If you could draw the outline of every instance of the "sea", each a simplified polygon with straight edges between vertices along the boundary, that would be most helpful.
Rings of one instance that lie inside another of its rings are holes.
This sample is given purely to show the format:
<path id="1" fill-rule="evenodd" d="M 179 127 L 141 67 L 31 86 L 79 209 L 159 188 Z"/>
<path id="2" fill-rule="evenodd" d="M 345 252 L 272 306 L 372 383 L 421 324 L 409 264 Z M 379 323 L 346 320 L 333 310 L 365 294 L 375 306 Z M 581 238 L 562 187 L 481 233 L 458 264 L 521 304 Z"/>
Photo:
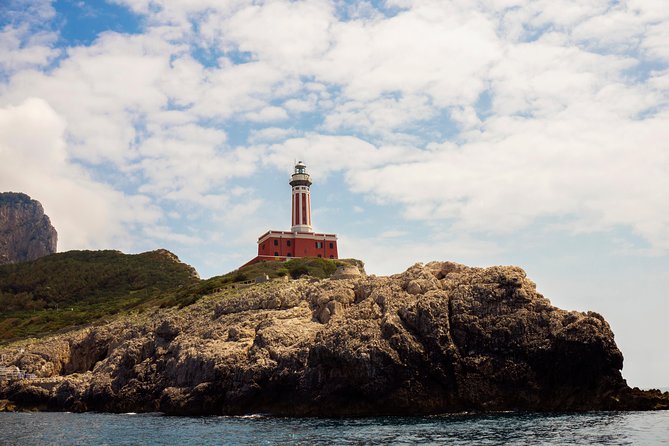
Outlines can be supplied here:
<path id="1" fill-rule="evenodd" d="M 283 418 L 260 415 L 233 417 L 176 417 L 157 414 L 125 414 L 42 412 L 24 413 L 0 413 L 0 445 L 254 445 L 560 445 L 669 445 L 669 411 L 645 412 L 533 413 L 457 414 L 420 417 L 389 417 L 337 419 L 311 418 Z"/>

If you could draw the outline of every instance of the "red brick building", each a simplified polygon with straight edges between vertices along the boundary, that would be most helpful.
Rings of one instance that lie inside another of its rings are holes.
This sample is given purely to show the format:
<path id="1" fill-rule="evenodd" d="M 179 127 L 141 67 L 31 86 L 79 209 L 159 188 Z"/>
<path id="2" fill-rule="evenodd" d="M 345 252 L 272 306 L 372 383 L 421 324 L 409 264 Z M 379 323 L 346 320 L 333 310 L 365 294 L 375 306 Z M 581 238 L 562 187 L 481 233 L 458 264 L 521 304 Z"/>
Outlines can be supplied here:
<path id="1" fill-rule="evenodd" d="M 306 170 L 306 166 L 300 161 L 296 164 L 294 172 L 289 183 L 292 188 L 292 210 L 291 214 L 292 224 L 290 231 L 279 231 L 271 230 L 260 236 L 258 240 L 258 255 L 243 266 L 249 265 L 261 261 L 285 260 L 296 257 L 319 257 L 333 259 L 338 259 L 337 236 L 333 234 L 314 233 L 311 223 L 310 194 L 311 179 Z"/>

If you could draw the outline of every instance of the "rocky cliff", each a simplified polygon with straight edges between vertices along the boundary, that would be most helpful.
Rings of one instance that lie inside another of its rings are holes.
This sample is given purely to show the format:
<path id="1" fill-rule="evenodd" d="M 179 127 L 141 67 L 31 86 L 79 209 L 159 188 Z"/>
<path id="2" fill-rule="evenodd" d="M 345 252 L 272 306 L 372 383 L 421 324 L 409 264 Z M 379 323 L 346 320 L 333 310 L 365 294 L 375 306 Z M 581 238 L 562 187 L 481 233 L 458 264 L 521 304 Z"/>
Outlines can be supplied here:
<path id="1" fill-rule="evenodd" d="M 311 279 L 257 284 L 243 290 L 222 289 L 181 310 L 164 309 L 41 340 L 24 342 L 0 348 L 6 366 L 12 364 L 39 377 L 0 385 L 0 398 L 17 407 L 80 411 L 160 411 L 172 414 L 224 414 L 265 413 L 300 416 L 335 416 L 397 414 L 429 414 L 469 410 L 537 410 L 650 409 L 669 408 L 669 393 L 643 392 L 628 387 L 621 375 L 623 359 L 607 322 L 598 313 L 565 311 L 552 306 L 519 267 L 472 268 L 452 263 L 417 264 L 402 274 L 388 277 L 357 277 L 319 280 Z"/>
<path id="2" fill-rule="evenodd" d="M 57 240 L 57 234 L 50 221 L 49 217 L 45 215 L 41 204 L 24 193 L 5 192 L 0 194 L 0 264 L 22 262 L 36 259 L 56 252 Z"/>

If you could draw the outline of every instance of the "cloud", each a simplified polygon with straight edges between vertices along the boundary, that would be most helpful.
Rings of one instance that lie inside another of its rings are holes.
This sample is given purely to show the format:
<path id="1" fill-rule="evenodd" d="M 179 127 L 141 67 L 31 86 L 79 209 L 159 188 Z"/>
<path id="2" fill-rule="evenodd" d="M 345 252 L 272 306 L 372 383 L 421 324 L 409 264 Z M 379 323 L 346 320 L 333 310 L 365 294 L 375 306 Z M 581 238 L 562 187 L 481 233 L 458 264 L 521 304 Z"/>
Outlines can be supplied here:
<path id="1" fill-rule="evenodd" d="M 161 52 L 168 47 L 150 36 L 124 36 L 113 33 L 102 35 L 91 47 L 78 47 L 69 49 L 67 58 L 50 74 L 27 69 L 12 77 L 3 99 L 5 103 L 17 103 L 29 95 L 46 100 L 57 112 L 65 117 L 69 124 L 67 129 L 68 151 L 73 157 L 93 163 L 110 162 L 121 165 L 135 156 L 133 143 L 137 135 L 137 127 L 145 116 L 167 104 L 168 98 L 160 88 L 159 81 L 169 68 L 169 56 Z"/>
<path id="2" fill-rule="evenodd" d="M 403 96 L 399 98 L 382 98 L 368 102 L 348 101 L 338 106 L 325 118 L 324 128 L 330 131 L 350 130 L 366 134 L 373 134 L 388 135 L 391 140 L 396 130 L 409 127 L 417 121 L 423 121 L 434 117 L 436 110 L 430 103 L 430 99 L 426 96 L 417 95 L 413 96 Z"/>
<path id="3" fill-rule="evenodd" d="M 7 25 L 0 32 L 0 53 L 2 56 L 0 59 L 0 73 L 11 74 L 23 69 L 44 66 L 57 56 L 58 52 L 49 45 L 56 39 L 54 34 L 42 32 L 36 34 L 32 33 L 31 29 L 26 25 L 15 27 Z"/>
<path id="4" fill-rule="evenodd" d="M 669 136 L 669 131 L 664 124 L 666 113 L 645 120 L 627 121 L 605 113 L 598 116 L 593 109 L 561 119 L 495 119 L 490 121 L 483 141 L 474 141 L 458 146 L 450 144 L 433 148 L 433 155 L 429 160 L 400 165 L 383 166 L 363 172 L 356 183 L 360 193 L 376 194 L 384 199 L 401 201 L 406 207 L 406 217 L 428 221 L 434 219 L 451 220 L 458 230 L 503 233 L 524 228 L 544 216 L 567 222 L 570 229 L 576 231 L 605 231 L 620 225 L 629 226 L 639 235 L 664 249 L 668 249 L 669 219 L 669 205 L 661 197 L 662 191 L 669 190 L 669 178 L 664 174 L 669 168 L 664 142 Z"/>
<path id="5" fill-rule="evenodd" d="M 42 101 L 64 124 L 44 136 L 62 168 L 52 176 L 92 179 L 102 171 L 107 191 L 144 201 L 144 206 L 191 206 L 203 213 L 245 208 L 245 200 L 256 200 L 253 191 L 232 197 L 235 183 L 266 168 L 288 170 L 295 159 L 303 159 L 319 178 L 341 171 L 350 193 L 380 202 L 401 204 L 408 219 L 445 223 L 470 234 L 515 232 L 543 219 L 551 219 L 551 227 L 577 231 L 605 231 L 622 224 L 662 251 L 669 246 L 667 208 L 659 191 L 667 190 L 664 122 L 667 117 L 669 16 L 661 1 L 647 0 L 581 2 L 573 0 L 388 1 L 376 9 L 370 2 L 356 8 L 329 1 L 134 1 L 116 0 L 146 18 L 142 34 L 102 33 L 88 46 L 55 47 L 54 27 L 37 25 L 54 19 L 54 10 L 48 2 L 37 2 L 40 20 L 19 19 L 2 30 L 7 78 L 0 86 L 0 104 L 10 110 L 32 97 Z M 164 228 L 166 223 L 152 221 L 153 228 Z"/>
<path id="6" fill-rule="evenodd" d="M 443 106 L 473 102 L 485 87 L 482 77 L 492 63 L 503 55 L 495 34 L 494 23 L 482 14 L 473 11 L 467 14 L 454 14 L 451 7 L 443 7 L 430 3 L 401 13 L 388 19 L 371 21 L 359 20 L 340 23 L 333 27 L 333 45 L 321 62 L 315 64 L 314 71 L 319 79 L 342 86 L 343 96 L 351 100 L 364 101 L 374 100 L 386 94 L 399 92 L 404 95 L 423 94 L 429 96 L 436 105 Z"/>
<path id="7" fill-rule="evenodd" d="M 0 23 L 4 25 L 0 30 L 0 75 L 8 76 L 20 70 L 48 65 L 60 52 L 52 47 L 58 36 L 46 26 L 55 15 L 55 11 L 50 0 L 5 0 L 2 7 L 2 16 Z"/>
<path id="8" fill-rule="evenodd" d="M 383 231 L 380 235 L 379 233 L 379 238 L 394 238 L 403 236 L 407 235 L 407 232 L 403 230 L 386 230 L 388 231 Z"/>
<path id="9" fill-rule="evenodd" d="M 294 129 L 288 129 L 277 127 L 270 127 L 252 131 L 248 138 L 249 142 L 253 143 L 265 141 L 269 141 L 282 140 L 298 132 Z"/>
<path id="10" fill-rule="evenodd" d="M 282 108 L 274 106 L 267 106 L 257 111 L 249 112 L 245 114 L 245 118 L 249 121 L 254 122 L 264 122 L 281 121 L 287 119 L 288 115 L 286 111 Z"/>
<path id="11" fill-rule="evenodd" d="M 422 157 L 421 152 L 411 147 L 389 146 L 378 147 L 357 137 L 316 134 L 310 134 L 303 137 L 289 139 L 281 143 L 260 148 L 267 153 L 262 162 L 277 168 L 291 170 L 295 159 L 302 160 L 308 165 L 311 173 L 322 177 L 333 171 L 346 171 L 354 175 L 376 166 L 407 162 Z"/>
<path id="12" fill-rule="evenodd" d="M 403 271 L 416 262 L 425 262 L 448 259 L 453 261 L 464 262 L 479 257 L 481 252 L 486 252 L 491 258 L 501 250 L 495 243 L 478 240 L 464 236 L 449 234 L 451 236 L 427 241 L 406 240 L 401 238 L 375 237 L 367 237 L 363 238 L 344 236 L 340 236 L 338 243 L 341 257 L 364 259 L 366 266 L 366 272 L 370 274 L 386 275 L 395 274 Z"/>
<path id="13" fill-rule="evenodd" d="M 289 70 L 304 71 L 302 63 L 320 55 L 330 46 L 328 30 L 334 19 L 332 6 L 330 2 L 322 0 L 315 0 L 308 2 L 298 2 L 278 1 L 268 2 L 262 5 L 249 5 L 222 19 L 212 14 L 203 25 L 205 32 L 209 31 L 218 33 L 224 47 L 232 46 L 243 52 L 249 52 L 259 59 Z"/>
<path id="14" fill-rule="evenodd" d="M 132 246 L 133 235 L 129 234 L 130 228 L 135 225 L 151 224 L 160 218 L 161 210 L 151 204 L 146 197 L 139 195 L 129 196 L 94 180 L 83 168 L 70 162 L 67 157 L 65 136 L 67 122 L 43 99 L 31 98 L 18 105 L 0 108 L 0 190 L 7 191 L 11 190 L 24 192 L 42 203 L 59 235 L 59 250 L 118 247 L 127 248 Z"/>

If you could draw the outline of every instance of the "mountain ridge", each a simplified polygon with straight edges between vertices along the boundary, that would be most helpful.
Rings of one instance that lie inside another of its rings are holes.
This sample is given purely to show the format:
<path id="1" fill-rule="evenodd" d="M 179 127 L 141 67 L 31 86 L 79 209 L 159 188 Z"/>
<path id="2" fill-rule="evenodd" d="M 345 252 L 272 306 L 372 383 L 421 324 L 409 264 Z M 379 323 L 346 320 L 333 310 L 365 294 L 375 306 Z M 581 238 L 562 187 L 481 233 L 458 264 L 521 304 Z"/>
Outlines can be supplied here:
<path id="1" fill-rule="evenodd" d="M 8 192 L 1 192 L 0 197 L 0 264 L 15 263 L 33 260 L 57 252 L 57 233 L 39 201 L 32 199 L 24 193 Z"/>

